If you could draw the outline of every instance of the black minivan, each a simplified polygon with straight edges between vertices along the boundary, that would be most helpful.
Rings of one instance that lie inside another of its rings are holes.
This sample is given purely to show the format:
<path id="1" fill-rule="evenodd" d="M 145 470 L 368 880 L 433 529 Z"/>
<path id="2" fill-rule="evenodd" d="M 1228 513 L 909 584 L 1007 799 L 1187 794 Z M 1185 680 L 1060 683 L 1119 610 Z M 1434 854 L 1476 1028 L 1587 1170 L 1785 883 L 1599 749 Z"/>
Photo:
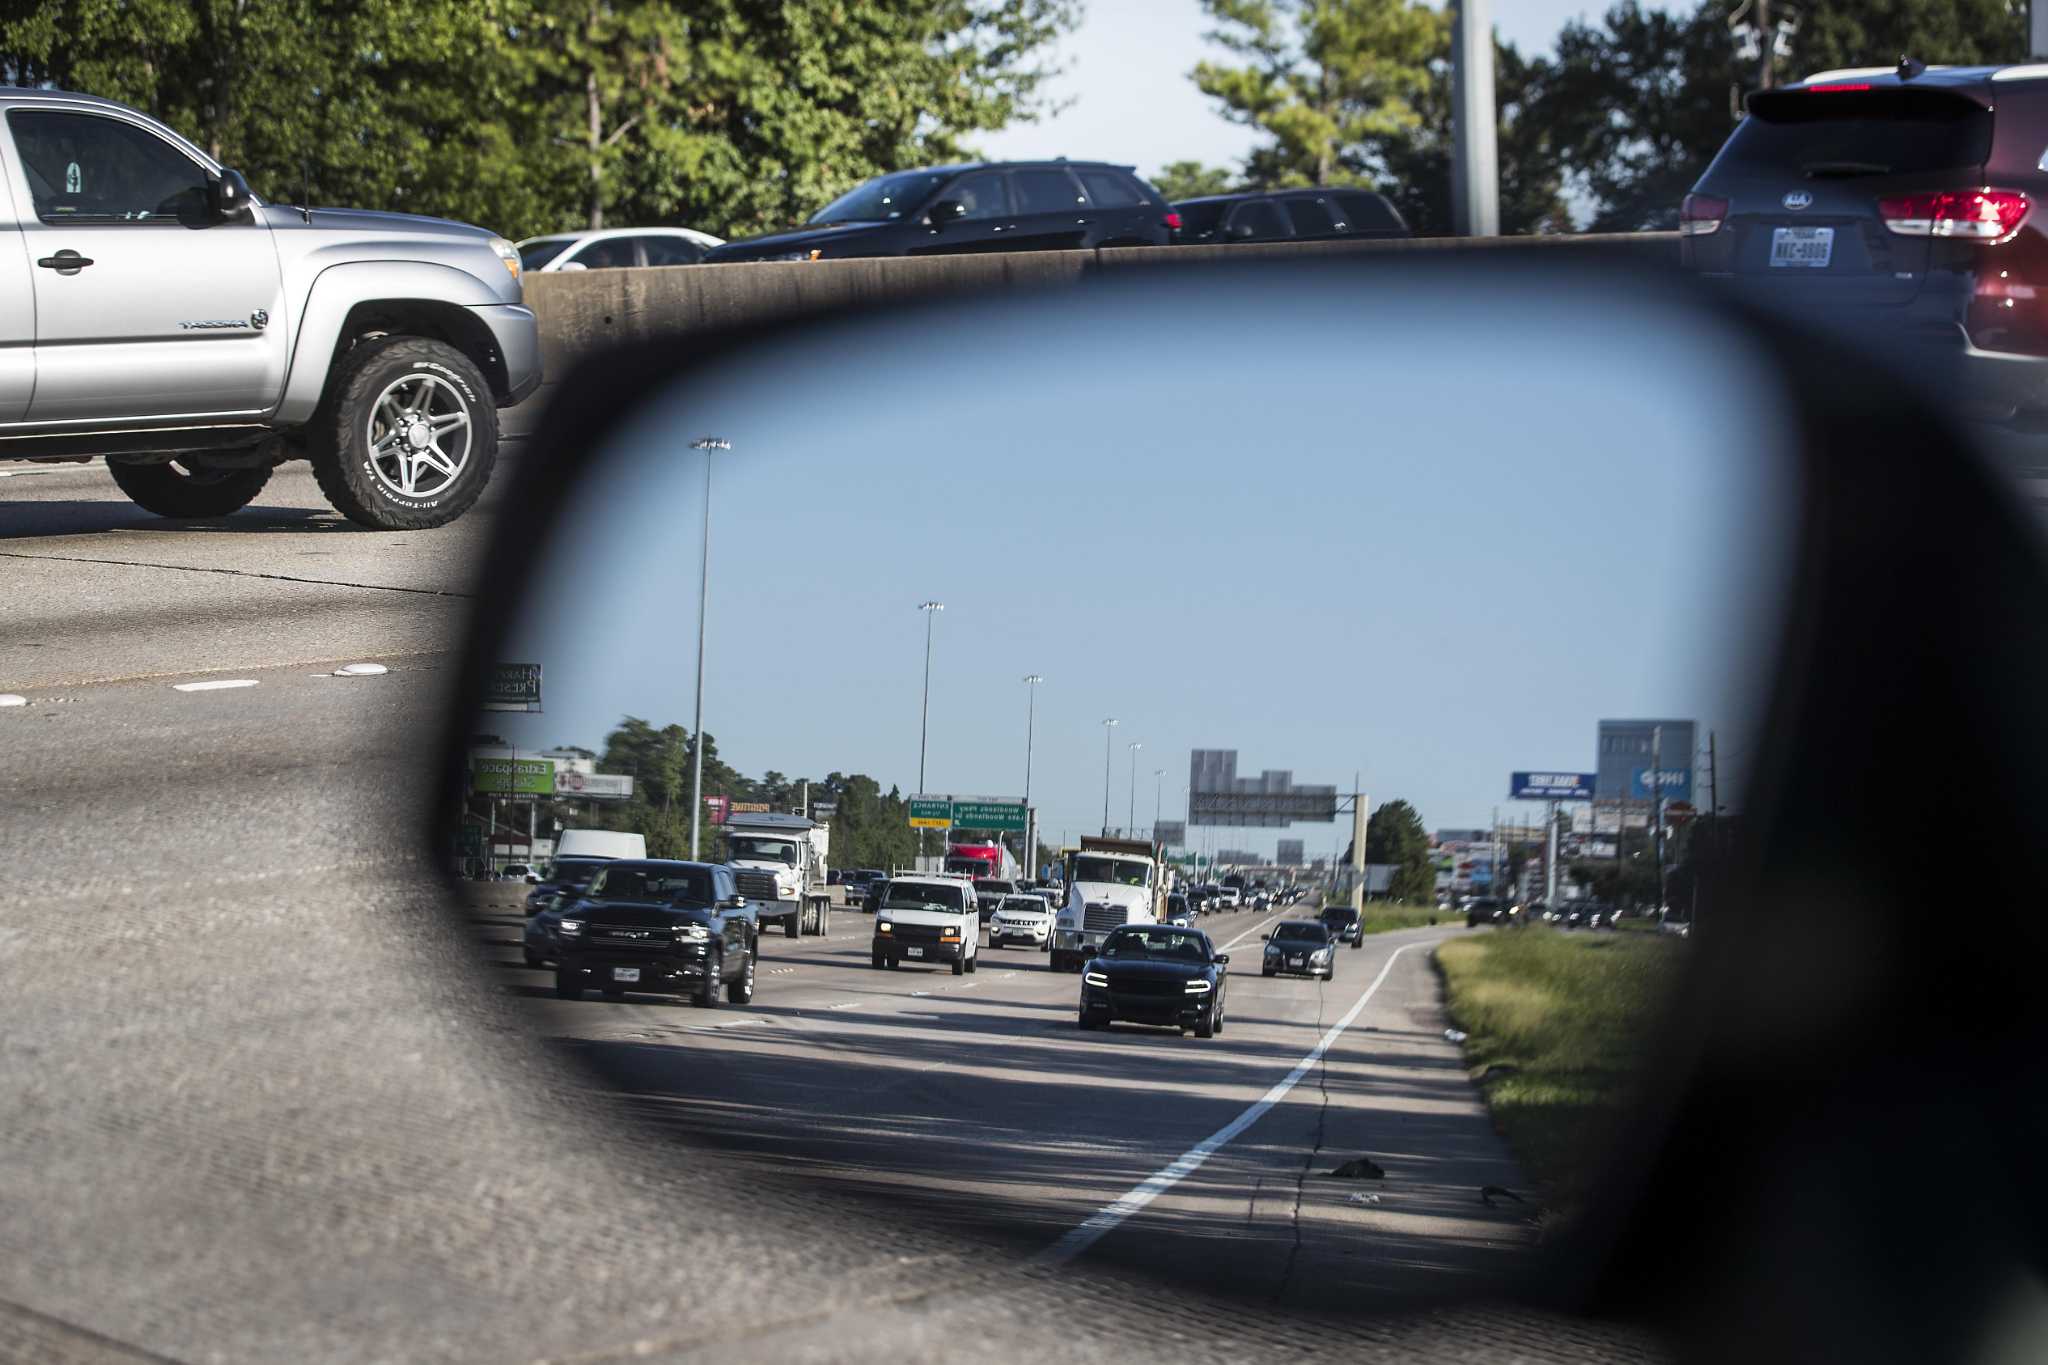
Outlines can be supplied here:
<path id="1" fill-rule="evenodd" d="M 706 253 L 705 263 L 788 261 L 858 257 L 955 254 L 1171 244 L 1179 222 L 1170 205 L 1130 167 L 1097 162 L 1055 161 L 949 165 L 887 174 L 864 183 L 813 214 L 804 227 L 728 243 Z"/>

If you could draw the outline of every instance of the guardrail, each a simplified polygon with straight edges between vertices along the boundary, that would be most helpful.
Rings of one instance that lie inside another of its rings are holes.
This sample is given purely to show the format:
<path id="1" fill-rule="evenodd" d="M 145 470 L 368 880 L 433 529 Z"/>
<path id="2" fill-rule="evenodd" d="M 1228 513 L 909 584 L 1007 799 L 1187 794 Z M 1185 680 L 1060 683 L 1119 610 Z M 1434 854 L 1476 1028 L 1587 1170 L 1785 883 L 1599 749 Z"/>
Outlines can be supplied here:
<path id="1" fill-rule="evenodd" d="M 1563 260 L 1606 259 L 1676 267 L 1677 233 L 1643 233 L 1473 238 L 1434 238 L 1004 253 L 606 270 L 532 275 L 526 280 L 526 299 L 540 319 L 543 367 L 549 381 L 507 426 L 513 432 L 530 429 L 532 412 L 542 406 L 549 387 L 589 352 L 624 342 L 676 337 L 704 327 L 766 320 L 816 308 L 853 307 L 956 292 L 1070 286 L 1133 269 L 1215 262 L 1470 253 L 1533 255 Z"/>

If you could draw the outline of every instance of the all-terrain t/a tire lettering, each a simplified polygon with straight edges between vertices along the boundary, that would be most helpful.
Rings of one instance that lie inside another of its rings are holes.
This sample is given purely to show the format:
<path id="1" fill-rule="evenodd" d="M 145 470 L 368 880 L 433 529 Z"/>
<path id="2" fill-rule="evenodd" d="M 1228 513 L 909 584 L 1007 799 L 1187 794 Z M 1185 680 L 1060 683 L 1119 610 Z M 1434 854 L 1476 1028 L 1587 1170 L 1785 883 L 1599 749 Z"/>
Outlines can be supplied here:
<path id="1" fill-rule="evenodd" d="M 490 389 L 472 361 L 446 343 L 415 337 L 388 336 L 362 341 L 341 358 L 331 382 L 332 398 L 316 421 L 310 455 L 317 481 L 330 502 L 353 522 L 380 530 L 425 529 L 451 522 L 478 499 L 489 480 L 498 445 L 498 420 Z"/>

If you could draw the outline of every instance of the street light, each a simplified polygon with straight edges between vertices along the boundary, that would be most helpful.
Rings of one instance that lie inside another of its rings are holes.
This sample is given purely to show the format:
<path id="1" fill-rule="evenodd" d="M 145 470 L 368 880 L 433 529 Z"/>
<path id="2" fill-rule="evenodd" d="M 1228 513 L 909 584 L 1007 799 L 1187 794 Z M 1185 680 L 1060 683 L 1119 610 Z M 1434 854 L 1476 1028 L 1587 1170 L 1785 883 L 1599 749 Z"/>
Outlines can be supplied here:
<path id="1" fill-rule="evenodd" d="M 1107 837 L 1109 830 L 1108 822 L 1109 816 L 1110 786 L 1111 738 L 1113 730 L 1119 723 L 1116 718 L 1106 718 L 1103 722 L 1105 729 L 1105 770 L 1104 809 L 1102 829 L 1103 835 Z"/>
<path id="2" fill-rule="evenodd" d="M 698 861 L 700 854 L 700 825 L 703 807 L 702 783 L 703 743 L 703 703 L 708 579 L 712 451 L 733 449 L 730 440 L 714 437 L 701 437 L 691 443 L 690 449 L 705 451 L 702 550 L 696 672 L 696 693 L 693 723 L 693 772 L 691 818 L 691 860 Z"/>
<path id="3" fill-rule="evenodd" d="M 1027 765 L 1024 789 L 1024 804 L 1029 808 L 1033 748 L 1035 729 L 1035 687 L 1044 681 L 1042 675 L 1032 674 L 1022 678 L 1028 689 L 1027 730 Z"/>
<path id="4" fill-rule="evenodd" d="M 924 692 L 921 716 L 920 760 L 917 793 L 923 796 L 924 790 L 927 746 L 930 669 L 932 646 L 932 625 L 935 614 L 944 610 L 944 604 L 934 601 L 926 601 L 917 608 L 927 614 L 927 643 L 924 673 Z"/>
<path id="5" fill-rule="evenodd" d="M 1162 786 L 1165 769 L 1155 769 L 1155 835 L 1162 813 L 1161 805 L 1163 788 Z"/>
<path id="6" fill-rule="evenodd" d="M 1131 759 L 1131 773 L 1129 790 L 1130 810 L 1126 837 L 1131 837 L 1131 832 L 1135 830 L 1135 765 L 1137 752 L 1143 747 L 1142 742 L 1131 742 L 1128 746 Z"/>

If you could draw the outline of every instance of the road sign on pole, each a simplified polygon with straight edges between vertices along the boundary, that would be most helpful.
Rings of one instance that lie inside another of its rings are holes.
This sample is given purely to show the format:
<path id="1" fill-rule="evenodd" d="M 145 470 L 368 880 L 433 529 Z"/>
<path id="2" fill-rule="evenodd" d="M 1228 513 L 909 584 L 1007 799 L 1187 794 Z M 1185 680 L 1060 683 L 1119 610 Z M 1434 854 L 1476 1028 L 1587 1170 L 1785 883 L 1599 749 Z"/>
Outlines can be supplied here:
<path id="1" fill-rule="evenodd" d="M 540 713 L 542 709 L 542 670 L 539 664 L 500 664 L 493 667 L 481 709 L 488 711 L 506 711 Z"/>
<path id="2" fill-rule="evenodd" d="M 911 796 L 909 803 L 909 824 L 911 828 L 926 829 L 945 829 L 951 827 L 953 805 L 950 797 Z"/>

